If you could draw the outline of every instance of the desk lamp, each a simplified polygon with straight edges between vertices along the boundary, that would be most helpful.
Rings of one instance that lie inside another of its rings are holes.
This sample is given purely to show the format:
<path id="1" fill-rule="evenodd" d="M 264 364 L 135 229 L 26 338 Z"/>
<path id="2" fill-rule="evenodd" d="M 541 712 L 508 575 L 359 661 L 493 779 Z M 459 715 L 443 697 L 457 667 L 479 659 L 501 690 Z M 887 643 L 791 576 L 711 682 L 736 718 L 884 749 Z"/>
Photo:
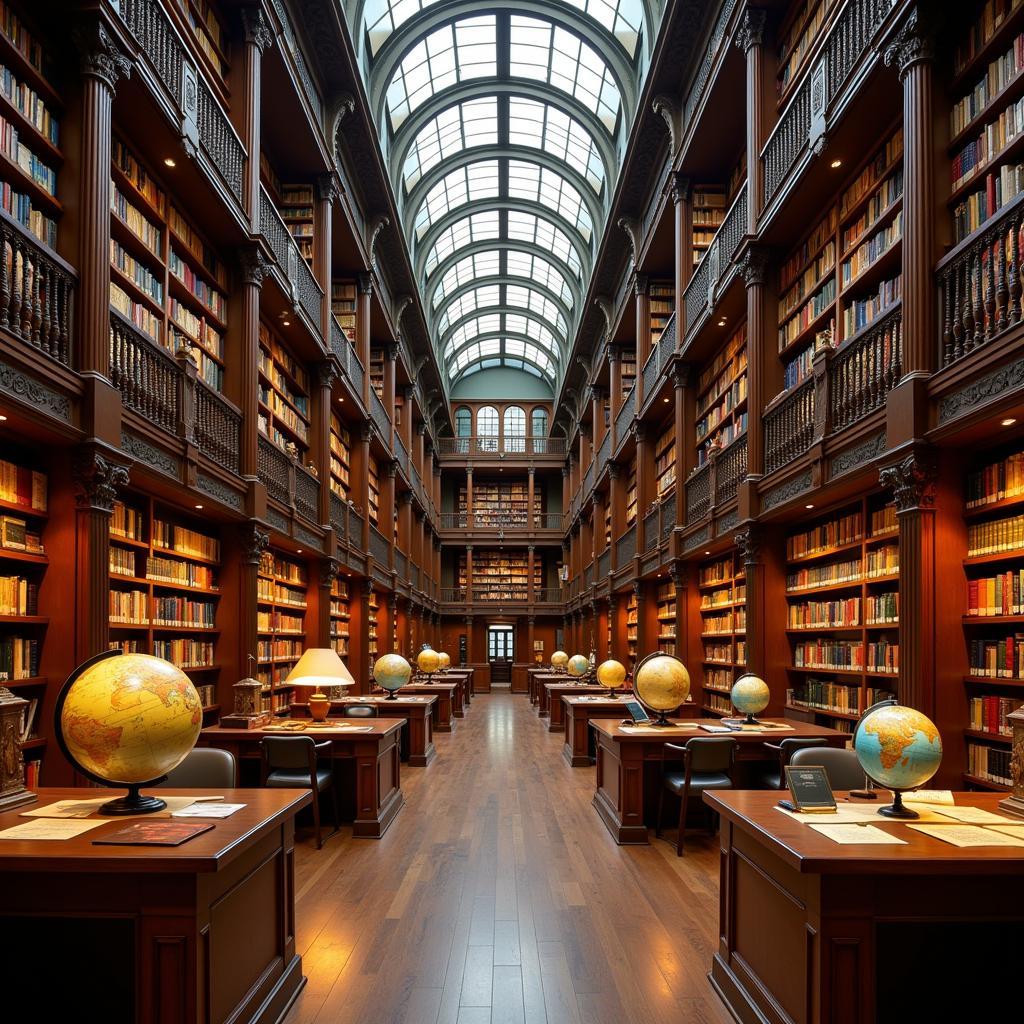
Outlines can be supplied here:
<path id="1" fill-rule="evenodd" d="M 310 648 L 305 650 L 284 681 L 287 686 L 315 688 L 315 692 L 309 697 L 309 710 L 313 721 L 322 723 L 326 721 L 330 707 L 330 699 L 320 691 L 322 686 L 346 687 L 354 685 L 355 680 L 336 652 L 329 648 Z"/>

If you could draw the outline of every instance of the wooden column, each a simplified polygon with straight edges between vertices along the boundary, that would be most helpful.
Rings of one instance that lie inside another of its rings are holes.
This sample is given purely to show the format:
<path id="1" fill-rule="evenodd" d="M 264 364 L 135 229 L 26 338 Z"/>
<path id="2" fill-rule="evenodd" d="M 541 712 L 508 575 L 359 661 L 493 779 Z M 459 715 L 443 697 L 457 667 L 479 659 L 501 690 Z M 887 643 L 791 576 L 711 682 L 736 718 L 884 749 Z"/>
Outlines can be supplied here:
<path id="1" fill-rule="evenodd" d="M 412 492 L 408 490 L 402 490 L 398 499 L 398 517 L 399 545 L 407 557 L 407 565 L 408 567 L 408 559 L 412 557 Z M 407 567 L 406 578 L 410 575 Z"/>
<path id="2" fill-rule="evenodd" d="M 562 466 L 562 482 L 563 480 L 562 504 L 563 516 L 567 515 L 571 499 L 570 478 L 570 471 L 568 465 L 566 464 Z"/>
<path id="3" fill-rule="evenodd" d="M 906 189 L 903 201 L 903 257 L 902 278 L 903 376 L 926 376 L 934 367 L 938 342 L 934 325 L 935 298 L 932 277 L 935 260 L 935 225 L 936 215 L 932 99 L 934 46 L 930 33 L 919 17 L 919 4 L 909 11 L 885 49 L 884 58 L 887 65 L 896 67 L 903 87 L 904 180 L 914 186 Z"/>
<path id="4" fill-rule="evenodd" d="M 471 605 L 473 597 L 473 575 L 472 571 L 473 567 L 472 555 L 473 545 L 465 545 L 466 565 L 465 583 L 466 591 L 466 603 Z"/>
<path id="5" fill-rule="evenodd" d="M 735 543 L 744 563 L 746 579 L 746 632 L 747 652 L 746 671 L 767 680 L 769 668 L 767 663 L 765 642 L 766 602 L 765 569 L 761 552 L 762 538 L 761 528 L 756 523 L 747 523 L 735 536 Z"/>
<path id="6" fill-rule="evenodd" d="M 684 340 L 684 327 L 683 304 L 685 291 L 692 275 L 693 266 L 692 253 L 692 186 L 689 178 L 674 172 L 671 174 L 670 193 L 673 205 L 674 241 L 674 306 L 677 316 L 677 347 L 681 347 Z"/>
<path id="7" fill-rule="evenodd" d="M 587 424 L 581 423 L 579 429 L 579 467 L 578 471 L 581 482 L 593 459 L 593 447 L 591 441 L 591 434 L 590 429 Z"/>
<path id="8" fill-rule="evenodd" d="M 404 400 L 402 421 L 400 427 L 400 433 L 410 459 L 414 459 L 412 422 L 413 416 L 413 404 L 415 393 L 415 386 L 408 384 L 403 387 L 402 395 Z"/>
<path id="9" fill-rule="evenodd" d="M 594 540 L 593 547 L 595 563 L 607 547 L 605 525 L 607 505 L 607 492 L 595 492 L 593 503 L 593 528 Z"/>
<path id="10" fill-rule="evenodd" d="M 354 470 L 353 474 L 356 478 L 353 489 L 358 496 L 358 502 L 362 511 L 362 552 L 369 552 L 370 525 L 369 514 L 369 477 L 371 428 L 369 422 L 363 422 L 360 427 L 358 443 L 353 446 L 353 454 L 358 466 L 358 473 Z"/>
<path id="11" fill-rule="evenodd" d="M 73 476 L 76 487 L 75 543 L 75 615 L 74 660 L 77 664 L 107 649 L 109 637 L 109 523 L 118 491 L 128 484 L 128 469 L 111 461 L 107 452 L 90 445 L 77 450 L 73 464 Z"/>
<path id="12" fill-rule="evenodd" d="M 744 52 L 746 61 L 746 152 L 748 219 L 747 234 L 755 235 L 762 193 L 760 178 L 761 172 L 760 156 L 764 134 L 764 90 L 763 86 L 764 70 L 763 47 L 766 19 L 766 10 L 748 7 L 743 13 L 734 38 L 736 43 Z"/>
<path id="13" fill-rule="evenodd" d="M 535 639 L 535 616 L 530 614 L 527 618 L 527 646 L 528 650 L 527 657 L 522 659 L 528 666 L 532 666 L 536 664 L 534 647 Z"/>
<path id="14" fill-rule="evenodd" d="M 648 644 L 649 640 L 647 624 L 645 620 L 645 597 L 643 584 L 639 579 L 633 582 L 633 592 L 636 599 L 637 609 L 637 662 L 641 660 L 656 647 L 656 643 L 649 649 Z"/>
<path id="15" fill-rule="evenodd" d="M 249 520 L 238 527 L 240 567 L 237 610 L 238 620 L 238 643 L 237 664 L 243 676 L 255 675 L 255 663 L 257 655 L 257 618 L 258 572 L 260 560 L 270 543 L 270 536 L 262 529 L 262 524 L 254 520 Z"/>
<path id="16" fill-rule="evenodd" d="M 331 620 L 330 616 L 331 592 L 334 581 L 339 575 L 341 570 L 339 561 L 331 556 L 319 560 L 318 591 L 315 639 L 307 636 L 306 641 L 308 646 L 316 646 L 333 649 L 334 645 L 331 636 Z"/>
<path id="17" fill-rule="evenodd" d="M 109 377 L 110 319 L 110 188 L 112 102 L 118 82 L 131 73 L 131 62 L 121 51 L 111 31 L 100 16 L 92 16 L 74 28 L 74 41 L 78 51 L 82 81 L 81 137 L 78 208 L 79 242 L 77 306 L 78 334 L 77 367 L 81 372 Z M 105 598 L 102 609 L 105 616 L 108 608 Z"/>
<path id="18" fill-rule="evenodd" d="M 534 582 L 535 554 L 535 546 L 529 545 L 527 550 L 528 556 L 528 603 L 532 606 L 536 600 L 536 592 Z"/>
<path id="19" fill-rule="evenodd" d="M 362 397 L 364 408 L 368 410 L 370 406 L 370 359 L 371 337 L 371 301 L 373 285 L 372 274 L 360 274 L 358 279 L 357 315 L 356 326 L 356 349 L 364 370 L 363 392 Z"/>
<path id="20" fill-rule="evenodd" d="M 617 542 L 624 532 L 625 524 L 625 508 L 623 488 L 624 482 L 621 476 L 621 467 L 617 462 L 609 461 L 609 498 L 612 513 L 610 555 L 609 566 L 612 573 L 619 568 L 617 564 Z"/>
<path id="21" fill-rule="evenodd" d="M 313 446 L 312 451 L 313 466 L 321 483 L 319 495 L 319 523 L 330 524 L 330 431 L 332 394 L 337 375 L 333 362 L 321 362 L 318 367 L 317 382 L 318 386 L 313 405 L 314 421 L 312 435 Z"/>
<path id="22" fill-rule="evenodd" d="M 691 442 L 695 437 L 694 412 L 694 400 L 690 391 L 691 373 L 689 364 L 677 363 L 672 367 L 671 378 L 673 387 L 676 470 L 675 492 L 676 496 L 675 526 L 682 527 L 685 523 L 685 481 L 689 472 L 688 451 L 692 447 Z"/>
<path id="23" fill-rule="evenodd" d="M 386 461 L 384 465 L 384 473 L 380 477 L 380 493 L 377 528 L 387 542 L 388 554 L 388 565 L 392 570 L 395 564 L 394 553 L 394 525 L 396 494 L 396 478 L 398 466 L 397 461 L 392 458 Z"/>
<path id="24" fill-rule="evenodd" d="M 934 719 L 936 711 L 935 674 L 936 606 L 936 557 L 935 488 L 937 477 L 937 457 L 934 449 L 920 445 L 899 462 L 880 471 L 880 484 L 892 491 L 895 500 L 899 532 L 899 569 L 900 600 L 898 697 L 901 703 L 913 707 Z"/>
<path id="25" fill-rule="evenodd" d="M 332 215 L 333 203 L 337 195 L 337 186 L 333 175 L 328 173 L 318 176 L 315 189 L 313 271 L 314 277 L 324 290 L 321 302 L 320 328 L 326 349 L 331 350 L 331 289 L 332 269 L 331 265 L 332 243 Z"/>
<path id="26" fill-rule="evenodd" d="M 635 392 L 634 407 L 638 415 L 645 397 L 643 391 L 643 368 L 651 350 L 650 337 L 650 314 L 649 281 L 647 275 L 635 274 L 634 279 L 637 372 L 634 384 Z"/>
<path id="27" fill-rule="evenodd" d="M 596 456 L 603 442 L 607 429 L 604 414 L 604 401 L 607 396 L 606 390 L 601 385 L 593 385 L 591 391 L 592 435 L 593 449 Z"/>
<path id="28" fill-rule="evenodd" d="M 615 423 L 622 404 L 622 388 L 620 350 L 617 345 L 611 344 L 608 347 L 609 373 L 610 382 L 609 409 L 610 427 L 614 430 Z M 620 439 L 613 434 L 612 447 L 613 452 L 618 445 Z"/>
<path id="29" fill-rule="evenodd" d="M 241 286 L 239 290 L 240 315 L 240 337 L 238 374 L 238 389 L 234 392 L 241 412 L 240 468 L 242 477 L 256 480 L 258 473 L 258 381 L 260 300 L 261 288 L 270 267 L 256 245 L 241 247 L 238 252 Z"/>
<path id="30" fill-rule="evenodd" d="M 542 522 L 538 521 L 535 515 L 534 507 L 535 497 L 535 470 L 532 465 L 528 467 L 527 496 L 527 523 L 528 529 L 535 529 L 541 526 Z"/>
<path id="31" fill-rule="evenodd" d="M 465 524 L 467 529 L 472 529 L 475 525 L 473 513 L 474 512 L 473 501 L 473 466 L 467 466 L 465 471 L 466 475 L 466 501 Z"/>
<path id="32" fill-rule="evenodd" d="M 396 364 L 398 352 L 398 346 L 394 343 L 390 343 L 384 346 L 383 393 L 383 403 L 389 419 L 390 426 L 389 435 L 384 439 L 392 453 L 395 447 L 394 438 L 395 405 L 396 391 Z"/>
<path id="33" fill-rule="evenodd" d="M 268 19 L 260 5 L 255 4 L 241 8 L 240 14 L 244 44 L 242 56 L 242 93 L 239 105 L 241 115 L 240 136 L 250 158 L 246 162 L 244 185 L 244 207 L 252 234 L 259 234 L 260 165 L 259 154 L 261 150 L 261 68 L 263 52 L 271 46 L 274 38 Z"/>
<path id="34" fill-rule="evenodd" d="M 763 431 L 762 414 L 766 401 L 765 384 L 768 371 L 767 360 L 776 360 L 774 340 L 769 337 L 768 321 L 765 315 L 766 287 L 769 259 L 768 251 L 760 247 L 748 247 L 739 261 L 739 269 L 746 287 L 748 370 L 748 421 L 747 434 L 748 460 L 747 477 L 757 481 L 763 476 Z M 746 514 L 753 514 L 755 510 L 748 509 Z"/>
<path id="35" fill-rule="evenodd" d="M 652 446 L 647 435 L 647 427 L 645 423 L 638 422 L 633 425 L 636 449 L 637 525 L 641 524 L 652 499 L 653 473 L 653 455 L 651 451 Z"/>

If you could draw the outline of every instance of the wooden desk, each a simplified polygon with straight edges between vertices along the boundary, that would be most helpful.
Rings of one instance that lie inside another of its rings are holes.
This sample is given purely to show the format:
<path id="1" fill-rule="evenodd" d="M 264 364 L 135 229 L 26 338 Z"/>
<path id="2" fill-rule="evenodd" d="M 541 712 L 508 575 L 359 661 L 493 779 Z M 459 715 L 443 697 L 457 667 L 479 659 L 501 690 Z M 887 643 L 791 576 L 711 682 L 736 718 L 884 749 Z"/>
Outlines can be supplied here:
<path id="1" fill-rule="evenodd" d="M 661 782 L 660 771 L 666 741 L 681 744 L 695 736 L 713 736 L 695 727 L 701 724 L 720 724 L 720 719 L 695 719 L 687 722 L 687 728 L 651 728 L 641 731 L 624 728 L 616 721 L 596 720 L 590 723 L 596 742 L 596 791 L 593 803 L 609 830 L 620 844 L 648 844 L 647 827 L 653 824 Z M 843 747 L 850 738 L 848 734 L 817 726 L 785 720 L 790 729 L 766 732 L 735 732 L 728 735 L 739 743 L 736 783 L 739 788 L 749 784 L 753 762 L 774 762 L 777 755 L 764 749 L 765 741 L 776 743 L 783 738 L 825 737 L 830 746 Z"/>
<path id="2" fill-rule="evenodd" d="M 397 692 L 401 695 L 420 695 L 435 696 L 437 700 L 432 707 L 433 727 L 434 732 L 452 732 L 455 727 L 454 719 L 456 702 L 459 698 L 459 683 L 454 682 L 410 683 Z"/>
<path id="3" fill-rule="evenodd" d="M 605 692 L 596 699 L 570 693 L 562 694 L 558 703 L 562 704 L 563 728 L 564 736 L 563 755 L 571 767 L 589 767 L 594 759 L 595 742 L 589 724 L 592 719 L 623 719 L 629 717 L 623 703 L 626 699 L 635 699 L 631 691 L 617 698 L 608 698 Z M 687 719 L 699 717 L 700 708 L 691 702 L 678 709 L 676 717 Z"/>
<path id="4" fill-rule="evenodd" d="M 312 800 L 308 790 L 160 790 L 161 795 L 222 794 L 227 801 L 247 804 L 229 818 L 213 821 L 214 829 L 177 847 L 93 845 L 93 841 L 138 819 L 117 819 L 67 841 L 0 841 L 0 954 L 12 986 L 7 997 L 21 994 L 37 1008 L 31 1016 L 41 1020 L 78 1019 L 94 1013 L 109 1021 L 136 1021 L 145 1024 L 191 1024 L 230 1020 L 271 1024 L 281 1019 L 305 982 L 295 942 L 294 816 Z M 93 789 L 41 789 L 39 803 L 0 815 L 1 830 L 27 821 L 18 812 L 63 799 L 85 799 L 116 792 Z"/>
<path id="5" fill-rule="evenodd" d="M 463 711 L 467 710 L 472 702 L 472 698 L 477 692 L 474 687 L 474 670 L 461 668 L 441 673 L 436 676 L 438 680 L 457 682 L 460 686 L 459 694 L 461 698 Z M 460 713 L 459 717 L 463 717 Z"/>
<path id="6" fill-rule="evenodd" d="M 530 704 L 535 705 L 539 702 L 538 685 L 538 676 L 551 673 L 549 669 L 532 667 L 527 669 L 527 691 Z"/>
<path id="7" fill-rule="evenodd" d="M 1024 848 L 958 848 L 880 816 L 872 823 L 906 841 L 906 846 L 839 845 L 774 808 L 778 793 L 725 791 L 704 794 L 706 803 L 721 815 L 720 941 L 711 966 L 711 981 L 739 1021 L 855 1024 L 912 1019 L 953 1020 L 966 1005 L 973 1020 L 997 1021 L 1012 995 L 1007 984 L 1019 969 L 1024 908 L 1016 897 L 1024 871 Z M 996 811 L 1000 794 L 956 794 L 956 803 Z M 977 960 L 970 965 L 968 950 L 976 950 Z M 864 808 L 874 802 L 850 801 Z"/>
<path id="8" fill-rule="evenodd" d="M 419 692 L 434 693 L 436 687 L 446 686 L 455 688 L 447 691 L 451 697 L 451 714 L 456 718 L 464 718 L 468 705 L 468 694 L 470 686 L 470 678 L 464 675 L 458 675 L 450 672 L 446 674 L 436 673 L 428 680 L 426 675 L 412 677 L 415 681 L 402 688 L 401 692 L 406 692 L 414 687 Z"/>
<path id="9" fill-rule="evenodd" d="M 548 730 L 552 732 L 561 732 L 564 728 L 564 706 L 561 699 L 563 695 L 574 695 L 607 696 L 609 691 L 600 685 L 586 686 L 564 682 L 545 682 L 541 688 L 540 717 L 548 717 Z"/>
<path id="10" fill-rule="evenodd" d="M 401 750 L 403 759 L 412 767 L 425 767 L 433 761 L 437 753 L 432 739 L 433 709 L 438 699 L 435 695 L 401 696 L 392 701 L 381 695 L 356 696 L 332 700 L 328 717 L 344 717 L 344 707 L 348 704 L 373 704 L 378 706 L 378 714 L 392 718 L 402 718 L 406 721 L 402 731 Z M 308 705 L 304 703 L 291 704 L 292 717 L 309 718 Z M 349 721 L 363 721 L 363 719 L 349 719 Z"/>
<path id="11" fill-rule="evenodd" d="M 343 814 L 353 818 L 353 833 L 355 837 L 380 838 L 403 806 L 403 798 L 400 786 L 400 763 L 398 737 L 406 721 L 401 718 L 376 718 L 351 723 L 370 727 L 370 732 L 341 729 L 340 723 L 322 727 L 312 727 L 296 734 L 312 737 L 316 742 L 331 741 L 331 758 L 337 761 L 354 762 L 354 772 L 344 770 L 348 765 L 340 764 L 341 772 L 336 771 L 335 784 L 339 786 L 339 801 Z M 230 750 L 240 762 L 260 758 L 260 743 L 264 736 L 291 735 L 279 730 L 247 730 L 213 726 L 201 730 L 199 744 Z"/>
<path id="12" fill-rule="evenodd" d="M 548 672 L 539 674 L 534 677 L 537 696 L 538 713 L 540 717 L 550 717 L 550 692 L 546 689 L 548 685 L 558 686 L 570 693 L 607 692 L 602 686 L 586 687 L 582 684 L 574 682 L 574 677 L 565 673 L 555 673 Z"/>

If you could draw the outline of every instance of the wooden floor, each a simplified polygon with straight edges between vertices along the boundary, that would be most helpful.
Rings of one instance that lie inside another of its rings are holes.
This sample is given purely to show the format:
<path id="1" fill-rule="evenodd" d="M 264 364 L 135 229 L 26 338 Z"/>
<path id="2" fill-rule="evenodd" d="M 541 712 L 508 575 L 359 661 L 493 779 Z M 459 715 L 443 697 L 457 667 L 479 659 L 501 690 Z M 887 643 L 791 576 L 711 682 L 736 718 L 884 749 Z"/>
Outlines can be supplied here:
<path id="1" fill-rule="evenodd" d="M 707 982 L 718 917 L 717 842 L 697 835 L 679 860 L 667 842 L 655 841 L 651 847 L 617 847 L 591 805 L 595 770 L 568 767 L 561 756 L 562 736 L 549 733 L 524 696 L 495 693 L 477 698 L 453 734 L 435 736 L 439 757 L 428 769 L 403 769 L 404 808 L 382 840 L 353 840 L 348 829 L 317 851 L 303 828 L 297 866 L 298 941 L 308 981 L 286 1024 L 564 1024 L 699 1024 L 731 1020 Z"/>

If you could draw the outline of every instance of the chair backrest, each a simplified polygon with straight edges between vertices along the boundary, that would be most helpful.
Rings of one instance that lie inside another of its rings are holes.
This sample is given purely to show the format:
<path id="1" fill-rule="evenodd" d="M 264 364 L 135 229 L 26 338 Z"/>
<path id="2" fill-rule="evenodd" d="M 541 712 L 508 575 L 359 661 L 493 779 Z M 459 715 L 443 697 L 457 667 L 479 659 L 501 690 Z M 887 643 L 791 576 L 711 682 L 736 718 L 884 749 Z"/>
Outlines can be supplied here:
<path id="1" fill-rule="evenodd" d="M 820 748 L 828 746 L 826 739 L 820 738 L 783 738 L 779 744 L 781 764 L 785 766 L 791 763 L 791 759 L 797 751 L 809 748 Z"/>
<path id="2" fill-rule="evenodd" d="M 848 790 L 864 787 L 865 774 L 855 751 L 850 749 L 840 749 L 825 747 L 820 749 L 806 748 L 797 751 L 793 754 L 790 762 L 791 766 L 820 766 L 824 767 L 831 786 L 835 790 Z"/>
<path id="3" fill-rule="evenodd" d="M 691 773 L 719 772 L 728 773 L 732 770 L 738 745 L 736 740 L 728 737 L 693 737 L 685 745 L 688 754 Z"/>
<path id="4" fill-rule="evenodd" d="M 234 755 L 228 751 L 215 748 L 194 748 L 178 766 L 169 772 L 161 787 L 230 789 L 237 787 L 237 764 Z"/>
<path id="5" fill-rule="evenodd" d="M 281 769 L 308 769 L 315 754 L 315 742 L 311 736 L 284 736 L 280 737 L 266 737 L 260 742 L 265 766 L 270 771 Z"/>
<path id="6" fill-rule="evenodd" d="M 341 705 L 343 709 L 342 713 L 344 717 L 352 717 L 361 718 L 378 717 L 379 713 L 377 706 L 375 704 L 359 703 Z"/>

